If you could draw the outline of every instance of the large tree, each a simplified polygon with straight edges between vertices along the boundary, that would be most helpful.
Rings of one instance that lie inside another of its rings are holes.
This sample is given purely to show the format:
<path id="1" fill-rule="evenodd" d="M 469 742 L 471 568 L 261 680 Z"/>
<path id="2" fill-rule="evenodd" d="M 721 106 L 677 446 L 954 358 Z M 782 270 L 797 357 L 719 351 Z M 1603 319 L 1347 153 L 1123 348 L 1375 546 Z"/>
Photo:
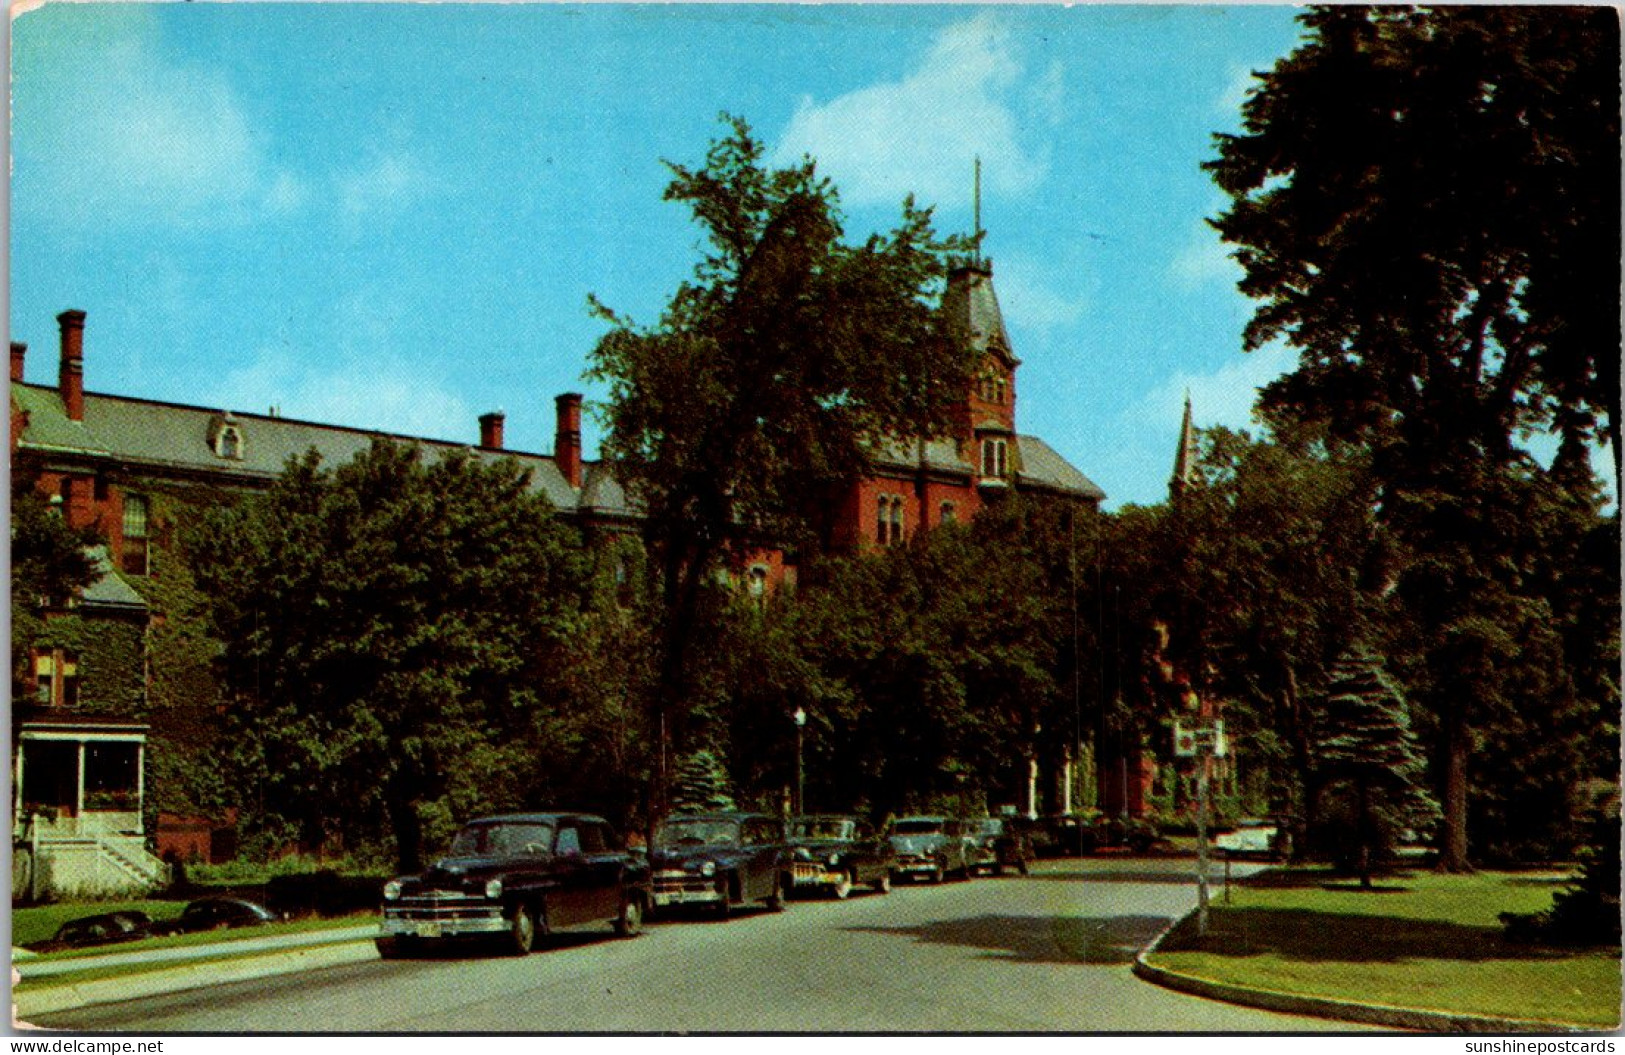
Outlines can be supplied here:
<path id="1" fill-rule="evenodd" d="M 426 830 L 445 827 L 467 810 L 517 806 L 545 762 L 530 749 L 556 735 L 540 705 L 549 656 L 579 603 L 567 532 L 513 463 L 485 463 L 465 451 L 427 457 L 417 448 L 378 441 L 353 461 L 329 470 L 314 453 L 292 461 L 270 491 L 212 514 L 190 542 L 199 583 L 211 597 L 225 680 L 233 693 L 233 725 L 261 794 L 249 805 L 263 823 L 283 822 L 308 843 L 391 836 L 402 869 L 417 867 Z"/>
<path id="2" fill-rule="evenodd" d="M 1469 763 L 1478 731 L 1496 721 L 1501 701 L 1544 707 L 1545 690 L 1517 696 L 1518 674 L 1555 658 L 1544 639 L 1523 659 L 1549 600 L 1532 590 L 1521 555 L 1539 548 L 1543 522 L 1517 518 L 1546 484 L 1519 442 L 1532 431 L 1555 436 L 1559 452 L 1549 477 L 1579 495 L 1591 490 L 1587 451 L 1602 436 L 1619 458 L 1619 26 L 1608 8 L 1326 8 L 1305 13 L 1306 42 L 1267 74 L 1243 107 L 1244 134 L 1219 137 L 1219 157 L 1206 165 L 1233 202 L 1214 223 L 1245 269 L 1242 291 L 1262 301 L 1245 335 L 1248 349 L 1282 337 L 1299 349 L 1299 367 L 1267 389 L 1264 406 L 1282 417 L 1329 424 L 1333 437 L 1369 449 L 1383 517 L 1404 563 L 1396 577 L 1425 679 L 1419 698 L 1438 718 L 1445 817 L 1440 861 L 1447 869 L 1468 867 Z M 1482 539 L 1518 535 L 1482 549 Z"/>
<path id="3" fill-rule="evenodd" d="M 764 147 L 738 118 L 725 118 L 726 129 L 699 168 L 667 163 L 674 177 L 664 196 L 690 208 L 706 242 L 692 278 L 678 288 L 657 324 L 644 326 L 599 304 L 598 311 L 611 327 L 592 352 L 592 375 L 610 385 L 604 452 L 645 510 L 645 536 L 659 566 L 663 593 L 662 646 L 653 711 L 661 742 L 689 704 L 693 637 L 705 585 L 720 562 L 760 543 L 791 545 L 813 539 L 809 515 L 820 502 L 860 477 L 879 443 L 946 432 L 952 405 L 967 391 L 976 363 L 942 334 L 936 304 L 952 244 L 937 239 L 926 211 L 907 201 L 896 229 L 852 245 L 844 241 L 837 194 L 809 160 L 779 170 L 764 165 Z"/>

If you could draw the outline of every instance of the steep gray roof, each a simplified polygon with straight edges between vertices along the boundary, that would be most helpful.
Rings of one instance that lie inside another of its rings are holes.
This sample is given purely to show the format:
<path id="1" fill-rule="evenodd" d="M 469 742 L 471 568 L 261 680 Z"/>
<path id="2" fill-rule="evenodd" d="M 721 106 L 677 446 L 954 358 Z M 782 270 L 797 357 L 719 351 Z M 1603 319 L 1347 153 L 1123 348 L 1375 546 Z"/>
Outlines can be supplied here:
<path id="1" fill-rule="evenodd" d="M 83 421 L 69 420 L 55 388 L 12 382 L 12 400 L 29 415 L 18 445 L 38 452 L 107 457 L 156 469 L 242 477 L 245 483 L 263 484 L 280 474 L 288 460 L 314 448 L 329 467 L 344 464 L 368 448 L 376 437 L 420 445 L 429 451 L 471 450 L 481 461 L 492 462 L 508 456 L 531 473 L 531 490 L 544 494 L 558 510 L 573 510 L 591 503 L 569 485 L 551 457 L 526 452 L 481 450 L 468 445 L 233 411 L 230 419 L 242 436 L 242 458 L 220 458 L 211 445 L 211 434 L 225 416 L 225 411 L 86 392 Z M 584 466 L 585 483 L 609 473 L 591 462 Z"/>
<path id="2" fill-rule="evenodd" d="M 1018 482 L 1102 501 L 1106 493 L 1040 438 L 1018 434 L 1019 460 Z"/>
<path id="3" fill-rule="evenodd" d="M 144 600 L 122 577 L 109 560 L 106 548 L 102 546 L 94 546 L 85 551 L 92 560 L 99 577 L 79 594 L 80 602 L 88 607 L 110 608 L 144 612 L 149 608 Z"/>
<path id="4" fill-rule="evenodd" d="M 942 309 L 950 334 L 956 342 L 984 353 L 995 345 L 1005 356 L 1013 358 L 1012 347 L 993 286 L 991 262 L 984 261 L 958 268 L 951 274 L 943 296 Z"/>

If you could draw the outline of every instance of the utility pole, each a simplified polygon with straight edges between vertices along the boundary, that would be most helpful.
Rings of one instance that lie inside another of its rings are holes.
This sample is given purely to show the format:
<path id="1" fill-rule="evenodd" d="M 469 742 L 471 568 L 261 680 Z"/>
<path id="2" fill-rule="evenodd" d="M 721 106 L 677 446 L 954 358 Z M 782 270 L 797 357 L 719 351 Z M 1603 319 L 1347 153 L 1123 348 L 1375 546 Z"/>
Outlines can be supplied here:
<path id="1" fill-rule="evenodd" d="M 1208 877 L 1209 860 L 1207 830 L 1210 800 L 1210 778 L 1213 758 L 1226 756 L 1228 752 L 1223 720 L 1198 719 L 1202 723 L 1188 730 L 1176 721 L 1174 729 L 1176 757 L 1193 757 L 1196 769 L 1197 789 L 1196 833 L 1197 843 L 1198 935 L 1205 936 L 1208 930 L 1210 901 Z"/>

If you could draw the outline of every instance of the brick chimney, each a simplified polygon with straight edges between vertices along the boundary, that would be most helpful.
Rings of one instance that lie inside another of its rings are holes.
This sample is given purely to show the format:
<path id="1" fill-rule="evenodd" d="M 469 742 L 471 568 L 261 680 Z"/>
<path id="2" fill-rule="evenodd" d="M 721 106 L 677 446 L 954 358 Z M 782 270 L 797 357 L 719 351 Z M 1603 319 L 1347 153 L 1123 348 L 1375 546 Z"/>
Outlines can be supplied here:
<path id="1" fill-rule="evenodd" d="M 11 342 L 10 347 L 11 363 L 10 376 L 12 382 L 22 382 L 24 378 L 24 368 L 27 345 L 22 342 Z"/>
<path id="2" fill-rule="evenodd" d="M 556 397 L 557 418 L 554 451 L 555 464 L 572 488 L 580 488 L 582 481 L 581 437 L 580 433 L 582 396 L 576 393 L 566 393 Z"/>
<path id="3" fill-rule="evenodd" d="M 86 314 L 82 311 L 70 309 L 57 316 L 61 332 L 61 357 L 59 377 L 59 393 L 68 419 L 82 422 L 84 409 L 83 368 L 83 332 Z"/>
<path id="4" fill-rule="evenodd" d="M 497 450 L 502 450 L 504 445 L 504 429 L 505 415 L 501 410 L 481 415 L 478 420 L 480 429 L 480 440 L 479 445 L 482 449 Z"/>

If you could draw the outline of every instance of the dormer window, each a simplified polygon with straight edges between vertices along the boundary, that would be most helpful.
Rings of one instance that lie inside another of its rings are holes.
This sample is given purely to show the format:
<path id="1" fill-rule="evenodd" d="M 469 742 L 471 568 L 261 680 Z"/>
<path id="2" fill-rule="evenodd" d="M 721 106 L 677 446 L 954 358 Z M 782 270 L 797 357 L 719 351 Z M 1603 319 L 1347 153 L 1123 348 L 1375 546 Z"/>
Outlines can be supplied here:
<path id="1" fill-rule="evenodd" d="M 237 461 L 244 460 L 244 436 L 241 426 L 229 412 L 216 418 L 211 424 L 210 444 L 217 457 Z"/>
<path id="2" fill-rule="evenodd" d="M 1004 478 L 1007 473 L 1007 449 L 1005 439 L 989 439 L 982 440 L 982 476 Z"/>

